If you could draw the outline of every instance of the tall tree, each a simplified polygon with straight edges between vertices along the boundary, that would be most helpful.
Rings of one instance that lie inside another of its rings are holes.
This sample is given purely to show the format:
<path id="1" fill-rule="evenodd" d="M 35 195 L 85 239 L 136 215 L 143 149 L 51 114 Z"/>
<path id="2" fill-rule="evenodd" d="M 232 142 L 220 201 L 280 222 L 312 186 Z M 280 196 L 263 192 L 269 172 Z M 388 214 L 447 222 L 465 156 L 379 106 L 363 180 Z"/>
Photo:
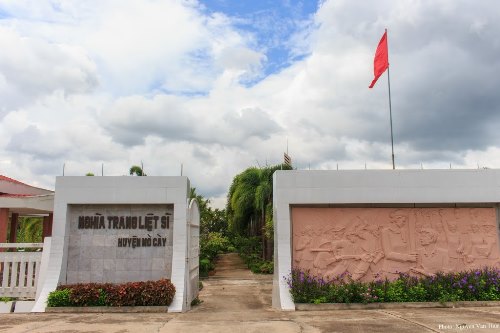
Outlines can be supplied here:
<path id="1" fill-rule="evenodd" d="M 205 198 L 201 195 L 197 194 L 196 188 L 190 188 L 190 197 L 191 199 L 195 198 L 197 200 L 200 211 L 200 235 L 207 234 L 211 232 L 217 232 L 222 235 L 226 236 L 228 232 L 227 227 L 227 220 L 225 210 L 213 209 L 209 206 L 210 200 Z"/>
<path id="2" fill-rule="evenodd" d="M 253 167 L 251 167 L 239 174 L 234 178 L 228 194 L 228 199 L 226 211 L 228 215 L 228 222 L 232 231 L 237 234 L 249 236 L 254 236 L 257 234 L 256 221 L 259 216 L 255 208 L 255 193 L 260 181 L 260 169 Z"/>
<path id="3" fill-rule="evenodd" d="M 262 236 L 263 249 L 263 257 L 270 260 L 272 256 L 272 236 L 269 232 L 265 233 L 266 223 L 272 225 L 272 203 L 273 199 L 272 192 L 273 185 L 272 178 L 275 171 L 280 169 L 287 170 L 292 169 L 287 165 L 277 165 L 269 167 L 259 168 L 252 167 L 245 170 L 234 178 L 229 190 L 226 210 L 228 218 L 229 225 L 232 230 L 240 235 L 253 236 L 257 235 Z"/>

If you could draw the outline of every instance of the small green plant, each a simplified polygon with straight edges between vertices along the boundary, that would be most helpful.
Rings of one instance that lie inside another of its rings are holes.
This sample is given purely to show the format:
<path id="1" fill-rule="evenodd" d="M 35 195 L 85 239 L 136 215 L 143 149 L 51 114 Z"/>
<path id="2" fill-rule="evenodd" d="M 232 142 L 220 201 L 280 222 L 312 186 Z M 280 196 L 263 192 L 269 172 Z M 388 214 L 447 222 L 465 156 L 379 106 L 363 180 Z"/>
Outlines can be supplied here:
<path id="1" fill-rule="evenodd" d="M 199 261 L 200 269 L 200 277 L 207 277 L 209 272 L 215 268 L 215 261 L 219 254 L 229 252 L 229 250 L 232 246 L 228 238 L 219 232 L 208 232 L 210 233 L 200 235 L 200 263 Z"/>
<path id="2" fill-rule="evenodd" d="M 250 269 L 253 273 L 260 274 L 273 274 L 274 268 L 274 263 L 271 261 L 266 261 L 259 258 L 252 258 L 250 261 L 249 259 L 247 264 Z"/>
<path id="3" fill-rule="evenodd" d="M 233 241 L 237 250 L 237 251 L 247 266 L 253 273 L 262 274 L 272 274 L 274 270 L 274 265 L 273 261 L 269 261 L 261 259 L 262 251 L 262 243 L 260 237 L 248 237 L 236 236 Z"/>
<path id="4" fill-rule="evenodd" d="M 200 257 L 205 258 L 212 260 L 216 258 L 218 254 L 226 252 L 231 245 L 229 239 L 218 232 L 209 232 L 209 233 L 200 237 Z"/>
<path id="5" fill-rule="evenodd" d="M 60 307 L 71 306 L 73 305 L 70 299 L 71 290 L 69 289 L 60 289 L 62 290 L 57 290 L 50 293 L 48 297 L 47 302 L 48 307 Z"/>
<path id="6" fill-rule="evenodd" d="M 200 259 L 200 276 L 203 277 L 207 277 L 209 272 L 215 268 L 215 265 L 207 258 L 202 258 L 204 259 Z"/>
<path id="7" fill-rule="evenodd" d="M 10 297 L 0 297 L 0 302 L 4 302 L 5 303 L 16 300 L 16 298 Z"/>
<path id="8" fill-rule="evenodd" d="M 274 262 L 270 261 L 264 261 L 260 266 L 260 273 L 265 274 L 273 274 L 274 270 Z"/>
<path id="9" fill-rule="evenodd" d="M 200 300 L 198 297 L 194 299 L 191 302 L 191 306 L 196 306 L 202 303 L 204 301 Z"/>

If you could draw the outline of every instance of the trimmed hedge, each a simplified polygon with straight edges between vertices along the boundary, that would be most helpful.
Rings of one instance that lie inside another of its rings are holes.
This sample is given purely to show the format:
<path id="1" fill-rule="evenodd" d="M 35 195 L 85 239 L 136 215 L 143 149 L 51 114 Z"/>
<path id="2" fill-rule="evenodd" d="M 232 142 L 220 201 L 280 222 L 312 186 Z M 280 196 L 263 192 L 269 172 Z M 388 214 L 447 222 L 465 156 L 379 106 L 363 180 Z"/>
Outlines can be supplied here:
<path id="1" fill-rule="evenodd" d="M 108 283 L 104 284 L 94 283 L 66 285 L 59 285 L 56 290 L 49 294 L 47 303 L 48 307 L 54 307 L 73 306 L 77 307 L 96 306 L 166 306 L 170 305 L 175 294 L 175 287 L 169 279 L 163 279 L 156 281 L 136 282 L 132 282 L 121 284 L 112 284 Z"/>

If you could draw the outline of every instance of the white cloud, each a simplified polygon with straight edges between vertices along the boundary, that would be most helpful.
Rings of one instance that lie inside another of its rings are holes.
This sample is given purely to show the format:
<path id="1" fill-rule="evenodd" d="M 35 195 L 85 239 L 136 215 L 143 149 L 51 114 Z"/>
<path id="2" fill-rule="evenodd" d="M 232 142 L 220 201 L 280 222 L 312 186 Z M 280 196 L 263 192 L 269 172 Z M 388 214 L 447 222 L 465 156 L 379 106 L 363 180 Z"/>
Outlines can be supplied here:
<path id="1" fill-rule="evenodd" d="M 220 205 L 233 176 L 249 166 L 280 163 L 288 137 L 290 153 L 297 167 L 318 169 L 355 168 L 391 168 L 386 76 L 382 77 L 372 91 L 367 88 L 372 79 L 373 53 L 384 28 L 389 28 L 389 38 L 396 163 L 397 167 L 450 167 L 500 166 L 494 158 L 497 154 L 500 97 L 497 92 L 500 81 L 498 4 L 492 0 L 470 4 L 464 1 L 381 1 L 371 4 L 348 1 L 323 1 L 312 22 L 303 22 L 302 29 L 282 44 L 290 46 L 293 59 L 287 59 L 287 67 L 264 78 L 262 65 L 271 60 L 256 36 L 235 26 L 239 20 L 220 13 L 209 13 L 196 1 L 155 0 L 99 1 L 0 1 L 0 7 L 7 16 L 0 21 L 0 131 L 3 135 L 0 150 L 1 173 L 38 185 L 50 187 L 66 162 L 66 174 L 82 175 L 89 171 L 100 174 L 102 163 L 105 175 L 125 175 L 131 165 L 143 162 L 149 175 L 179 175 L 181 163 L 199 193 L 212 197 Z"/>
<path id="2" fill-rule="evenodd" d="M 98 84 L 95 64 L 90 60 L 83 49 L 75 45 L 51 43 L 41 39 L 21 35 L 11 28 L 0 26 L 0 69 L 0 100 L 2 100 L 2 107 L 0 111 L 0 117 L 12 109 L 33 103 L 39 98 L 59 90 L 66 94 L 91 92 Z"/>

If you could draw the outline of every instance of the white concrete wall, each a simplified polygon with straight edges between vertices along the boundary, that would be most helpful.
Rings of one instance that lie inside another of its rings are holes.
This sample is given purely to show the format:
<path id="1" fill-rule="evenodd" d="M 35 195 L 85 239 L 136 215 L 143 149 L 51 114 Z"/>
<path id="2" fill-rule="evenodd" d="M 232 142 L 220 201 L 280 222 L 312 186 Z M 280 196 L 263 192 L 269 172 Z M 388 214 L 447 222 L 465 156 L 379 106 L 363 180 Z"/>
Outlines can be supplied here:
<path id="1" fill-rule="evenodd" d="M 440 204 L 449 205 L 480 205 L 497 206 L 500 201 L 500 170 L 480 169 L 476 170 L 375 170 L 341 171 L 278 171 L 274 174 L 273 183 L 273 206 L 275 229 L 275 248 L 274 252 L 275 264 L 273 284 L 273 307 L 285 310 L 294 310 L 294 305 L 284 278 L 290 274 L 291 268 L 291 229 L 290 206 L 302 204 L 307 205 L 326 205 L 355 204 L 367 206 L 371 204 L 392 206 L 403 205 L 427 206 Z"/>
<path id="2" fill-rule="evenodd" d="M 146 177 L 120 176 L 116 177 L 56 177 L 56 191 L 54 203 L 54 213 L 53 228 L 49 262 L 45 280 L 39 296 L 32 312 L 45 312 L 47 295 L 56 289 L 57 285 L 66 281 L 66 272 L 68 251 L 69 231 L 68 205 L 75 204 L 174 204 L 172 272 L 171 282 L 176 286 L 176 293 L 173 301 L 169 308 L 170 312 L 179 312 L 184 310 L 186 260 L 187 236 L 187 199 L 190 185 L 187 177 Z"/>

